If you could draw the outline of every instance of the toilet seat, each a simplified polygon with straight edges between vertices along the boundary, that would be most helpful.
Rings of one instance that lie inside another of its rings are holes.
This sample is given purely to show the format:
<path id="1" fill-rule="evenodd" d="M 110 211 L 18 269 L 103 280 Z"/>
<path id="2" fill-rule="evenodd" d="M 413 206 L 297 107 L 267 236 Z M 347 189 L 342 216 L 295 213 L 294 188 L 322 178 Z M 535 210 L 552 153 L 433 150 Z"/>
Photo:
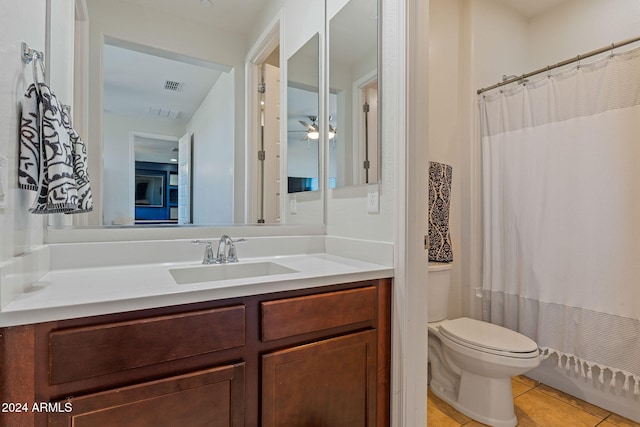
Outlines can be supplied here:
<path id="1" fill-rule="evenodd" d="M 453 341 L 462 346 L 483 352 L 505 357 L 522 359 L 538 357 L 539 354 L 537 345 L 534 341 L 523 335 L 515 331 L 490 323 L 464 317 L 458 319 L 441 321 L 439 325 L 439 331 L 442 337 Z"/>

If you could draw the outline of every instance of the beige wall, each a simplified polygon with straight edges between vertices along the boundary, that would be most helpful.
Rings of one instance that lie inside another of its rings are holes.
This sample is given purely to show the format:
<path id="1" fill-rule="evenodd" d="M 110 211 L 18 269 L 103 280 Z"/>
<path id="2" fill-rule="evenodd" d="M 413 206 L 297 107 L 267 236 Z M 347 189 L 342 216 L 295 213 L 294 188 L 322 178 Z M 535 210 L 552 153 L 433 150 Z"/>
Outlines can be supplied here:
<path id="1" fill-rule="evenodd" d="M 530 48 L 529 69 L 537 69 L 616 42 L 639 36 L 640 20 L 640 3 L 636 0 L 570 0 L 556 8 L 540 15 L 531 20 L 529 26 Z"/>

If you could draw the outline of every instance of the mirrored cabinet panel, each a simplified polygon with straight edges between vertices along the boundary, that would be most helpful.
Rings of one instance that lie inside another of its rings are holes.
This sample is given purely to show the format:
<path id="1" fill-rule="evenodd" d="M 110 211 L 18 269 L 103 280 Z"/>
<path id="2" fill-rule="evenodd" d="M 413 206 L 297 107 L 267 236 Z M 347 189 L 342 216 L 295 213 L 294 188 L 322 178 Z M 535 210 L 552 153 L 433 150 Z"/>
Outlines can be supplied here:
<path id="1" fill-rule="evenodd" d="M 333 188 L 378 182 L 380 166 L 378 126 L 378 5 L 377 0 L 350 0 L 329 20 L 329 116 L 328 131 L 329 157 L 328 180 L 329 188 Z"/>
<path id="2" fill-rule="evenodd" d="M 319 111 L 319 35 L 316 34 L 288 59 L 287 67 L 287 193 L 294 193 L 319 190 L 319 157 L 321 150 Z"/>

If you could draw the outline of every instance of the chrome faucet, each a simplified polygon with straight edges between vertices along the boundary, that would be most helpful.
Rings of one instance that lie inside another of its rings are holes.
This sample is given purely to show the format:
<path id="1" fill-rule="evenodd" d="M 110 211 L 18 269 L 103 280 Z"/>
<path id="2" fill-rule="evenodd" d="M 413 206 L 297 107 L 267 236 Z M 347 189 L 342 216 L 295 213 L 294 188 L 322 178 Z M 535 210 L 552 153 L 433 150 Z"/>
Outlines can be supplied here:
<path id="1" fill-rule="evenodd" d="M 222 235 L 219 241 L 218 246 L 216 257 L 216 263 L 229 263 L 238 262 L 237 253 L 235 243 L 247 241 L 243 238 L 234 240 L 227 235 Z"/>
<path id="2" fill-rule="evenodd" d="M 237 253 L 235 245 L 236 242 L 243 242 L 247 239 L 239 239 L 233 240 L 227 235 L 222 235 L 219 241 L 217 251 L 214 257 L 212 240 L 193 240 L 192 244 L 203 244 L 205 247 L 202 264 L 221 264 L 238 262 Z"/>

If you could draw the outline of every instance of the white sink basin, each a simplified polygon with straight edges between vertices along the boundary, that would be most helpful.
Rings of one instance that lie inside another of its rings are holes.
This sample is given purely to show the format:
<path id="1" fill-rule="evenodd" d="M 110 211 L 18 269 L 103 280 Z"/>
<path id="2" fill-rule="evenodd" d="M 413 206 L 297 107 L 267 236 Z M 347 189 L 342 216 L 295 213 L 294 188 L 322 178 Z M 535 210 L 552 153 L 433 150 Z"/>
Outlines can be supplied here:
<path id="1" fill-rule="evenodd" d="M 177 284 L 186 284 L 234 279 L 275 275 L 292 273 L 296 273 L 297 271 L 272 262 L 258 262 L 254 263 L 245 263 L 223 264 L 202 265 L 194 267 L 174 268 L 168 270 Z"/>

